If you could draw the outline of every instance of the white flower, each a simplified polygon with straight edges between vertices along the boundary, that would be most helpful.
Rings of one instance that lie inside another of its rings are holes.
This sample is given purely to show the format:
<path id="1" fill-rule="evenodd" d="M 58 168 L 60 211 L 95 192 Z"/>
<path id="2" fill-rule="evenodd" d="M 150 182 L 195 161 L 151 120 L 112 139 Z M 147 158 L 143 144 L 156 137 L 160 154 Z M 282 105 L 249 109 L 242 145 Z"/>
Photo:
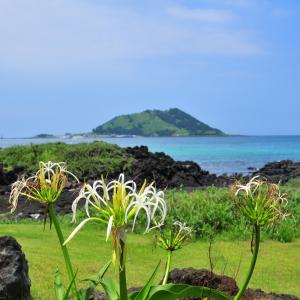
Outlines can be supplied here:
<path id="1" fill-rule="evenodd" d="M 235 194 L 236 196 L 242 191 L 246 192 L 247 196 L 248 195 L 250 191 L 255 191 L 256 189 L 260 184 L 259 180 L 256 180 L 261 176 L 257 175 L 252 178 L 251 179 L 246 185 L 238 185 Z M 254 190 L 252 189 L 254 186 Z"/>
<path id="2" fill-rule="evenodd" d="M 179 230 L 178 235 L 182 234 L 180 233 L 184 231 L 185 233 L 189 235 L 192 234 L 192 228 L 187 226 L 186 223 L 182 223 L 178 221 L 176 221 L 172 224 L 179 227 Z"/>
<path id="3" fill-rule="evenodd" d="M 172 225 L 169 231 L 167 227 L 166 229 L 160 230 L 160 234 L 158 237 L 158 244 L 164 249 L 171 252 L 175 251 L 182 248 L 185 242 L 191 238 L 192 234 L 192 228 L 188 227 L 186 223 L 182 223 L 178 221 L 177 221 L 172 224 Z"/>
<path id="4" fill-rule="evenodd" d="M 118 180 L 114 180 L 106 184 L 103 178 L 94 182 L 93 185 L 85 184 L 81 190 L 78 196 L 72 204 L 73 220 L 75 223 L 77 211 L 79 201 L 84 200 L 86 213 L 88 218 L 78 225 L 74 231 L 65 242 L 65 244 L 70 241 L 77 232 L 90 220 L 95 220 L 107 225 L 107 230 L 106 239 L 108 239 L 113 228 L 118 229 L 123 228 L 128 225 L 132 225 L 132 230 L 134 230 L 137 218 L 142 210 L 146 216 L 146 226 L 145 233 L 154 228 L 162 225 L 165 219 L 167 210 L 163 191 L 157 191 L 153 184 L 148 185 L 144 184 L 140 191 L 137 191 L 136 183 L 133 180 L 125 181 L 124 174 L 120 174 Z M 97 216 L 91 217 L 92 212 Z"/>
<path id="5" fill-rule="evenodd" d="M 39 169 L 36 174 L 26 179 L 23 177 L 14 183 L 11 188 L 11 192 L 9 202 L 11 205 L 11 213 L 15 210 L 17 206 L 19 197 L 23 196 L 30 200 L 38 201 L 38 202 L 46 204 L 51 202 L 52 203 L 57 200 L 66 184 L 67 178 L 66 174 L 69 174 L 73 177 L 78 181 L 77 177 L 66 169 L 66 164 L 62 162 L 58 163 L 54 163 L 50 161 L 46 163 L 42 162 L 39 163 Z"/>

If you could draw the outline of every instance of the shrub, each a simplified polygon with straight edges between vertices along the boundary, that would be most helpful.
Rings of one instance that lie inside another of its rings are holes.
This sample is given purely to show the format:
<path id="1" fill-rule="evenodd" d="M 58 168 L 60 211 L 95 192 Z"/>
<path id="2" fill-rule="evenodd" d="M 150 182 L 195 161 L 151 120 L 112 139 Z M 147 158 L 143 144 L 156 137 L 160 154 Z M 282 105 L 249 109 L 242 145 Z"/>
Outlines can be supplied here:
<path id="1" fill-rule="evenodd" d="M 10 147 L 5 149 L 0 150 L 0 162 L 4 163 L 7 169 L 11 169 L 15 165 L 24 165 L 29 172 L 35 171 L 40 161 L 51 161 L 66 162 L 70 171 L 76 174 L 79 179 L 84 180 L 87 178 L 99 178 L 103 175 L 112 174 L 118 174 L 130 168 L 132 159 L 126 155 L 124 150 L 116 145 L 109 144 L 104 142 L 95 142 L 91 143 L 74 144 L 70 145 L 63 143 L 52 143 L 36 145 Z"/>

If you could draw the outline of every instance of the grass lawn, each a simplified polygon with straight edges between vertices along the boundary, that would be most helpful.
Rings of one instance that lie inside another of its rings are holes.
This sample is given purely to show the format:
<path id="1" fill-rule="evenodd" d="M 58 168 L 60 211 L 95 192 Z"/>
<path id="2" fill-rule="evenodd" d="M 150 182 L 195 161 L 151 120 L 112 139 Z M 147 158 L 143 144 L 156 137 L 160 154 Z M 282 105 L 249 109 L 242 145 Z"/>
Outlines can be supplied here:
<path id="1" fill-rule="evenodd" d="M 0 235 L 13 235 L 22 246 L 28 260 L 30 269 L 30 275 L 32 282 L 32 294 L 35 300 L 53 300 L 53 275 L 57 265 L 64 272 L 64 265 L 54 230 L 50 231 L 48 227 L 43 233 L 43 224 L 35 222 L 28 223 L 0 224 Z M 300 240 L 285 244 L 269 240 L 262 243 L 256 270 L 250 284 L 251 287 L 279 293 L 293 294 L 300 297 Z M 94 224 L 89 224 L 69 243 L 69 248 L 73 262 L 79 272 L 78 279 L 83 279 L 96 274 L 102 265 L 111 258 L 111 243 L 105 243 L 105 231 Z M 162 250 L 153 247 L 153 236 L 146 235 L 128 234 L 128 249 L 127 266 L 129 286 L 141 286 L 151 274 L 160 258 L 164 261 L 164 254 Z M 237 277 L 238 283 L 242 280 L 248 267 L 250 254 L 249 242 L 241 241 L 215 241 L 213 248 L 213 254 L 216 266 L 215 271 L 234 277 L 241 260 L 240 270 Z M 173 267 L 183 267 L 208 268 L 209 264 L 208 257 L 208 243 L 199 241 L 190 244 L 183 249 L 174 254 Z M 63 230 L 66 236 L 73 229 L 67 225 L 63 225 Z M 162 276 L 163 264 L 162 264 L 160 276 Z M 115 276 L 113 269 L 110 275 Z"/>

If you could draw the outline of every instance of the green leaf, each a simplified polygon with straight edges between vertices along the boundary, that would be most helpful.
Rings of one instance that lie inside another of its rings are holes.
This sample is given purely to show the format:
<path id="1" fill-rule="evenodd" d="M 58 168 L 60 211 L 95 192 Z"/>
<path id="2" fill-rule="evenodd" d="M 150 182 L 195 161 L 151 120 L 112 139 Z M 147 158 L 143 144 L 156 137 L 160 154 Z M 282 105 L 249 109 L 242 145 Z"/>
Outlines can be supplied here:
<path id="1" fill-rule="evenodd" d="M 137 300 L 143 300 L 148 299 L 148 295 L 150 290 L 153 285 L 154 280 L 161 262 L 160 260 L 159 262 L 155 269 L 150 278 L 146 284 L 143 288 L 136 296 L 134 299 Z"/>
<path id="2" fill-rule="evenodd" d="M 75 279 L 77 275 L 77 270 L 73 277 L 71 282 L 70 282 L 66 292 L 65 293 L 64 298 L 63 296 L 63 300 L 68 300 L 69 295 L 72 287 L 75 281 Z"/>
<path id="3" fill-rule="evenodd" d="M 104 280 L 100 280 L 100 283 L 109 299 L 110 300 L 119 300 L 119 287 L 112 279 L 111 279 Z"/>
<path id="4" fill-rule="evenodd" d="M 72 282 L 70 282 L 66 292 L 64 291 L 64 287 L 62 281 L 62 277 L 60 272 L 58 268 L 57 269 L 54 276 L 54 288 L 55 292 L 56 300 L 68 300 L 69 295 L 72 287 L 75 281 L 75 280 L 77 273 L 77 271 L 71 281 Z"/>
<path id="5" fill-rule="evenodd" d="M 101 280 L 103 278 L 111 264 L 111 261 L 110 261 L 104 265 L 100 270 L 98 274 L 98 276 Z"/>
<path id="6" fill-rule="evenodd" d="M 225 294 L 217 290 L 199 286 L 194 286 L 183 284 L 168 284 L 164 285 L 157 286 L 152 288 L 146 300 L 174 300 L 179 299 L 183 297 L 191 297 L 212 298 L 222 300 L 231 300 L 232 298 Z"/>
<path id="7" fill-rule="evenodd" d="M 61 274 L 58 268 L 57 269 L 54 275 L 54 288 L 55 292 L 56 300 L 63 300 L 64 298 L 64 289 L 62 281 Z"/>
<path id="8" fill-rule="evenodd" d="M 89 282 L 90 285 L 89 288 L 85 289 L 80 289 L 80 293 L 86 295 L 91 295 L 91 294 L 95 288 L 99 285 L 101 280 L 102 280 L 108 269 L 111 264 L 111 261 L 110 261 L 104 265 L 100 270 L 97 275 L 97 278 L 88 278 L 81 281 L 85 282 Z M 83 300 L 84 299 L 88 299 L 88 296 L 84 296 Z"/>
<path id="9" fill-rule="evenodd" d="M 78 298 L 81 300 L 89 300 L 92 294 L 95 289 L 95 287 L 96 286 L 92 285 L 91 286 L 85 289 L 82 289 L 78 290 Z"/>
<path id="10" fill-rule="evenodd" d="M 135 291 L 128 293 L 128 300 L 134 300 L 139 293 L 141 291 Z"/>

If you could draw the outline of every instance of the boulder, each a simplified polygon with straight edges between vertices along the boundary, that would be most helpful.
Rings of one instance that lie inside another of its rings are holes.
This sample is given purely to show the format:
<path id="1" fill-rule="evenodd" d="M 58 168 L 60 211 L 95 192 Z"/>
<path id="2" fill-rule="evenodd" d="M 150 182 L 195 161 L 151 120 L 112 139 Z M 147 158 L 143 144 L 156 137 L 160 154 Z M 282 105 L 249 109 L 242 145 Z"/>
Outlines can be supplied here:
<path id="1" fill-rule="evenodd" d="M 8 236 L 0 237 L 0 299 L 7 300 L 15 300 L 28 299 L 30 296 L 30 288 L 31 284 L 30 279 L 28 273 L 28 264 L 24 254 L 22 251 L 21 247 L 18 243 L 13 237 Z"/>
<path id="2" fill-rule="evenodd" d="M 175 269 L 171 271 L 169 277 L 168 282 L 178 284 L 187 284 L 195 286 L 201 286 L 219 290 L 229 295 L 230 296 L 234 296 L 239 290 L 235 280 L 227 276 L 216 275 L 208 270 L 204 269 L 185 268 L 183 269 Z M 200 299 L 198 298 L 183 298 L 186 299 Z"/>
<path id="3" fill-rule="evenodd" d="M 201 269 L 199 270 L 191 268 L 187 268 L 183 269 L 175 269 L 171 271 L 168 282 L 173 283 L 180 284 L 187 284 L 197 286 L 202 286 L 218 290 L 223 292 L 232 297 L 236 295 L 239 289 L 236 282 L 233 278 L 227 276 L 215 274 L 205 269 Z M 245 293 L 242 297 L 243 300 L 300 300 L 295 296 L 284 294 L 267 293 L 259 289 L 247 289 Z M 195 299 L 202 299 L 200 298 L 183 298 L 188 300 Z"/>
<path id="4" fill-rule="evenodd" d="M 245 293 L 242 298 L 244 300 L 287 300 L 299 300 L 299 298 L 298 297 L 286 294 L 279 294 L 271 293 L 267 293 L 259 289 L 247 289 Z"/>

